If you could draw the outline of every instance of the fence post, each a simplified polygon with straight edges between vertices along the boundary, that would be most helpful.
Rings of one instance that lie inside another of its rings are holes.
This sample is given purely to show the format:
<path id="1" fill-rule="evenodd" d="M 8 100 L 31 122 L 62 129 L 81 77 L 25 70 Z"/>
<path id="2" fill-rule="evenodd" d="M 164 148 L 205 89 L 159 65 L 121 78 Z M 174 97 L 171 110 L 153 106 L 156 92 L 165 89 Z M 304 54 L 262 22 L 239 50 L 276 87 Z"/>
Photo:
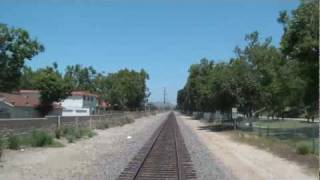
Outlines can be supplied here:
<path id="1" fill-rule="evenodd" d="M 92 128 L 92 116 L 90 116 L 89 122 L 89 126 L 91 130 Z"/>
<path id="2" fill-rule="evenodd" d="M 76 128 L 78 129 L 78 116 L 75 117 Z"/>
<path id="3" fill-rule="evenodd" d="M 315 126 L 311 129 L 313 129 L 313 133 L 312 133 L 313 135 L 312 139 L 312 143 L 313 153 L 315 153 L 315 144 L 316 134 L 316 130 L 314 129 L 318 126 Z"/>
<path id="4" fill-rule="evenodd" d="M 58 128 L 62 127 L 61 126 L 61 120 L 59 115 L 58 117 Z"/>

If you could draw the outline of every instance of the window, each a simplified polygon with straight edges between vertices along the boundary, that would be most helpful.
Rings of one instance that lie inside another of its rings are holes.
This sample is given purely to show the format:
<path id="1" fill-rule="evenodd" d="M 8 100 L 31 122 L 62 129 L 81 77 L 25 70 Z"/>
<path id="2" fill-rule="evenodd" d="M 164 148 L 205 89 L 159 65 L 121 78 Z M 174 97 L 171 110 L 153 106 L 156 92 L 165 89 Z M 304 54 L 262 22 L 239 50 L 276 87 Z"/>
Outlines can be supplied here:
<path id="1" fill-rule="evenodd" d="M 63 112 L 73 112 L 73 110 L 70 110 L 67 109 L 63 110 Z"/>
<path id="2" fill-rule="evenodd" d="M 88 111 L 86 110 L 76 110 L 77 113 L 86 113 Z"/>

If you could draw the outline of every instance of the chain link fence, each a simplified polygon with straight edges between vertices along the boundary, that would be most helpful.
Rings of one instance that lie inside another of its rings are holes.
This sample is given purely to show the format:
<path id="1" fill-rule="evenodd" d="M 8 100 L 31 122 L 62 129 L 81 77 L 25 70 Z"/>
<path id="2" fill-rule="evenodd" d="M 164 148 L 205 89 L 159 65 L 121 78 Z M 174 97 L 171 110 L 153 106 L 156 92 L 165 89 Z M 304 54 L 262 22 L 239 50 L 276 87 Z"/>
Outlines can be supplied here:
<path id="1" fill-rule="evenodd" d="M 319 122 L 309 122 L 305 120 L 301 119 L 271 119 L 254 117 L 250 118 L 242 116 L 235 118 L 237 119 L 232 118 L 231 113 L 223 113 L 217 112 L 213 113 L 209 112 L 194 112 L 192 115 L 194 119 L 198 119 L 207 123 L 210 125 L 220 127 L 214 129 L 235 129 L 243 132 L 247 132 L 262 137 L 273 139 L 286 144 L 294 148 L 298 148 L 300 146 L 305 146 L 313 153 L 319 155 Z"/>

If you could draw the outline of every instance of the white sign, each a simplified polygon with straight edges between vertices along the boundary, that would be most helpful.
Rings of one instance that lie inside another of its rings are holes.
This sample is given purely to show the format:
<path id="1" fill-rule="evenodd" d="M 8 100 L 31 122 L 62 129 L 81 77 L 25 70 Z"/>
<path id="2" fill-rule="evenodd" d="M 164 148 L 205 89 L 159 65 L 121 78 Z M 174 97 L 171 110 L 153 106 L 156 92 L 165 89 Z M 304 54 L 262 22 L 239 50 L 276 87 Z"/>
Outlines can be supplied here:
<path id="1" fill-rule="evenodd" d="M 232 108 L 232 118 L 235 118 L 233 119 L 237 118 L 238 113 L 237 108 Z"/>
<path id="2" fill-rule="evenodd" d="M 232 108 L 232 113 L 237 113 L 237 108 Z"/>

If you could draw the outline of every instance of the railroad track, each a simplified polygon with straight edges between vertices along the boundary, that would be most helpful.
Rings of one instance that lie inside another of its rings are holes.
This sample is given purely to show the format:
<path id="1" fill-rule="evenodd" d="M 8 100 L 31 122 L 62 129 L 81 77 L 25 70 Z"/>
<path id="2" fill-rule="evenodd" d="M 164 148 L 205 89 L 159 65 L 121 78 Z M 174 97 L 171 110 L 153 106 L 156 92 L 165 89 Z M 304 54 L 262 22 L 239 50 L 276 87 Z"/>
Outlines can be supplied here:
<path id="1" fill-rule="evenodd" d="M 196 174 L 193 167 L 189 154 L 184 143 L 183 138 L 181 134 L 174 114 L 170 113 L 169 115 L 162 125 L 159 127 L 148 141 L 137 154 L 123 171 L 118 178 L 118 180 L 183 180 L 196 179 Z"/>

